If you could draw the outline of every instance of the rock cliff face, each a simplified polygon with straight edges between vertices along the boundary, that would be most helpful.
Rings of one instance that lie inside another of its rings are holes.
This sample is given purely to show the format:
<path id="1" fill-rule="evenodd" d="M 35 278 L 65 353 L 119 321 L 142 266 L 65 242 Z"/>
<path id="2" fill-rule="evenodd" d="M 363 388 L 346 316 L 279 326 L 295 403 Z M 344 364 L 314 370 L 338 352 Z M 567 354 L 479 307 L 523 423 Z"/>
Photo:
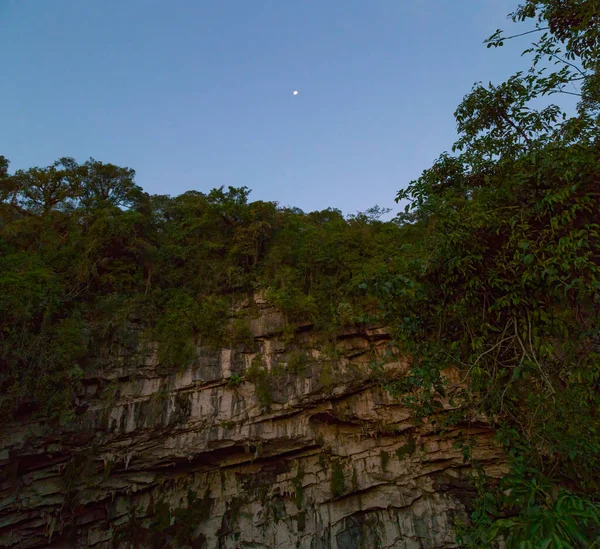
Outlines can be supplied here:
<path id="1" fill-rule="evenodd" d="M 463 518 L 473 495 L 459 442 L 468 441 L 474 456 L 490 476 L 501 477 L 504 467 L 502 454 L 493 442 L 491 430 L 482 424 L 441 429 L 426 421 L 421 421 L 376 385 L 370 365 L 377 359 L 383 372 L 400 377 L 408 364 L 386 357 L 390 338 L 383 327 L 350 330 L 332 340 L 320 336 L 309 325 L 286 329 L 281 313 L 257 298 L 249 324 L 255 342 L 216 351 L 199 347 L 197 361 L 189 368 L 168 369 L 158 364 L 156 349 L 121 346 L 116 361 L 98 364 L 85 374 L 76 420 L 63 427 L 21 418 L 4 427 L 1 437 L 0 545 L 12 547 L 138 547 L 360 549 L 381 548 L 455 548 L 453 525 Z"/>

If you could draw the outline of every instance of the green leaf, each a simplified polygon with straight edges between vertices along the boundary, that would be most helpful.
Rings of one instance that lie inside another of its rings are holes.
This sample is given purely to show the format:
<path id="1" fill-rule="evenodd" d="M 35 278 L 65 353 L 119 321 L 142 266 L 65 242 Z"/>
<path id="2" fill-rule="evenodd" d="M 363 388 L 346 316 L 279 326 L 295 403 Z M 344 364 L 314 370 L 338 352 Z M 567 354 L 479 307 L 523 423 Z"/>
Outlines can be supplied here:
<path id="1" fill-rule="evenodd" d="M 525 265 L 529 265 L 533 263 L 535 259 L 535 255 L 531 254 L 528 254 L 523 257 L 523 260 L 522 260 Z"/>

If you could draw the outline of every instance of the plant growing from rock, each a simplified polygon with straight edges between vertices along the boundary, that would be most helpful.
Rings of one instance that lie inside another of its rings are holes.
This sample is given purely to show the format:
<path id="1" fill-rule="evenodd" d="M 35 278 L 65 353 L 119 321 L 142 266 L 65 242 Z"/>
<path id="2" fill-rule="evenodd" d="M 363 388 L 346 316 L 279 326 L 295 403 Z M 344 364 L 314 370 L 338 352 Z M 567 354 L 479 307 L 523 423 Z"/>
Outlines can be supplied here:
<path id="1" fill-rule="evenodd" d="M 331 492 L 334 498 L 337 498 L 344 494 L 345 488 L 345 480 L 344 471 L 342 465 L 339 460 L 334 460 L 332 464 L 332 469 L 330 485 Z"/>

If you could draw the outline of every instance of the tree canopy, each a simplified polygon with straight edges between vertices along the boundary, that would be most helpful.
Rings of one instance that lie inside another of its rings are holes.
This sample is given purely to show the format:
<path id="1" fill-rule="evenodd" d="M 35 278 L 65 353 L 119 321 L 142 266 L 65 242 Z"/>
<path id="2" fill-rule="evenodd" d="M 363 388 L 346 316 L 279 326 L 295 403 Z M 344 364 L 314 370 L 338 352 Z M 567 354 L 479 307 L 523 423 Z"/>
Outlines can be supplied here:
<path id="1" fill-rule="evenodd" d="M 159 345 L 159 359 L 164 368 L 183 366 L 192 359 L 197 345 L 232 345 L 245 334 L 236 332 L 232 304 L 259 289 L 293 321 L 308 320 L 321 330 L 336 331 L 345 325 L 380 320 L 392 326 L 395 347 L 413 360 L 408 375 L 384 385 L 441 430 L 451 423 L 468 426 L 483 419 L 494 425 L 510 459 L 510 473 L 495 487 L 471 459 L 468 445 L 462 449 L 478 473 L 473 480 L 479 491 L 470 524 L 457 529 L 463 547 L 495 547 L 501 536 L 508 547 L 576 548 L 592 546 L 599 536 L 600 430 L 600 30 L 600 0 L 525 0 L 510 17 L 525 28 L 510 36 L 499 30 L 486 41 L 489 47 L 500 47 L 508 40 L 533 40 L 525 49 L 532 66 L 499 84 L 476 84 L 455 111 L 459 137 L 454 147 L 396 196 L 409 205 L 394 221 L 382 222 L 379 207 L 346 218 L 336 209 L 307 213 L 270 202 L 250 201 L 248 187 L 186 192 L 178 196 L 148 195 L 135 182 L 135 171 L 91 159 L 83 164 L 63 157 L 51 165 L 10 172 L 8 160 L 0 156 L 0 401 L 4 415 L 40 414 L 66 421 L 79 411 L 77 398 L 83 371 L 111 357 L 111 342 L 123 336 L 130 319 L 139 319 Z M 453 384 L 441 374 L 449 366 L 462 370 L 462 384 Z M 457 414 L 440 414 L 443 397 L 462 404 Z M 565 109 L 553 101 L 563 96 L 577 96 L 577 108 Z"/>
<path id="2" fill-rule="evenodd" d="M 501 533 L 509 547 L 587 547 L 597 539 L 600 514 L 597 502 L 600 475 L 600 218 L 600 3 L 596 0 L 526 0 L 511 16 L 514 22 L 532 22 L 535 26 L 507 37 L 500 29 L 487 40 L 488 47 L 500 47 L 507 39 L 535 38 L 524 53 L 532 58 L 530 71 L 516 74 L 498 85 L 477 83 L 455 111 L 459 137 L 451 153 L 444 153 L 420 178 L 398 193 L 397 199 L 409 201 L 401 221 L 424 230 L 417 254 L 401 274 L 386 279 L 396 299 L 388 300 L 388 317 L 396 319 L 397 338 L 415 359 L 411 375 L 390 385 L 391 389 L 416 403 L 422 411 L 434 415 L 437 396 L 457 389 L 444 382 L 440 372 L 449 365 L 460 365 L 470 386 L 457 394 L 469 404 L 460 421 L 474 422 L 483 415 L 494 422 L 511 460 L 511 471 L 497 490 L 483 489 L 473 519 L 474 527 L 462 531 L 461 542 L 470 547 L 489 547 Z M 567 111 L 551 101 L 565 94 L 578 96 L 577 109 Z"/>
<path id="3" fill-rule="evenodd" d="M 67 418 L 76 411 L 78 383 L 85 368 L 94 367 L 94 355 L 123 333 L 129 319 L 142 317 L 149 335 L 159 342 L 161 360 L 165 367 L 184 366 L 192 357 L 196 345 L 231 345 L 231 311 L 236 302 L 260 289 L 287 314 L 290 321 L 301 319 L 324 329 L 334 329 L 347 323 L 363 321 L 377 310 L 359 284 L 394 256 L 400 228 L 396 224 L 379 222 L 380 208 L 348 217 L 333 209 L 309 213 L 268 202 L 250 202 L 248 188 L 216 188 L 206 193 L 190 191 L 178 196 L 148 195 L 134 182 L 135 171 L 91 159 L 83 164 L 64 157 L 49 166 L 9 172 L 8 162 L 3 156 L 0 165 L 0 353 L 3 408 L 18 414 L 33 411 Z"/>

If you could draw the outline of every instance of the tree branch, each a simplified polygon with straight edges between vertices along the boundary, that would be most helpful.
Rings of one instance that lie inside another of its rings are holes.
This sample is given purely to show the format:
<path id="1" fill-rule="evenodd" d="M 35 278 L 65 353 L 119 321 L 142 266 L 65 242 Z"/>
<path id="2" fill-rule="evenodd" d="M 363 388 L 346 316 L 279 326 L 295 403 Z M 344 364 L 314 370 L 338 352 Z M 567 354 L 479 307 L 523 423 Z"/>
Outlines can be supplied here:
<path id="1" fill-rule="evenodd" d="M 525 132 L 512 121 L 508 115 L 504 112 L 500 114 L 501 118 L 507 122 L 519 135 L 521 135 L 527 144 L 527 145 L 531 145 L 531 141 Z"/>
<path id="2" fill-rule="evenodd" d="M 497 39 L 499 41 L 508 40 L 519 37 L 538 32 L 540 32 L 551 29 L 549 28 L 551 27 L 540 27 L 542 28 L 538 28 L 534 29 L 521 33 L 506 37 L 501 37 Z"/>
<path id="3" fill-rule="evenodd" d="M 556 90 L 552 93 L 561 93 L 575 96 L 582 97 L 583 97 L 582 94 L 574 92 L 571 92 L 563 90 Z"/>
<path id="4" fill-rule="evenodd" d="M 584 78 L 588 76 L 587 75 L 583 70 L 573 63 L 566 60 L 562 58 L 555 54 L 549 54 L 550 58 L 554 57 L 560 61 L 561 62 L 569 66 L 570 66 L 579 72 Z"/>

